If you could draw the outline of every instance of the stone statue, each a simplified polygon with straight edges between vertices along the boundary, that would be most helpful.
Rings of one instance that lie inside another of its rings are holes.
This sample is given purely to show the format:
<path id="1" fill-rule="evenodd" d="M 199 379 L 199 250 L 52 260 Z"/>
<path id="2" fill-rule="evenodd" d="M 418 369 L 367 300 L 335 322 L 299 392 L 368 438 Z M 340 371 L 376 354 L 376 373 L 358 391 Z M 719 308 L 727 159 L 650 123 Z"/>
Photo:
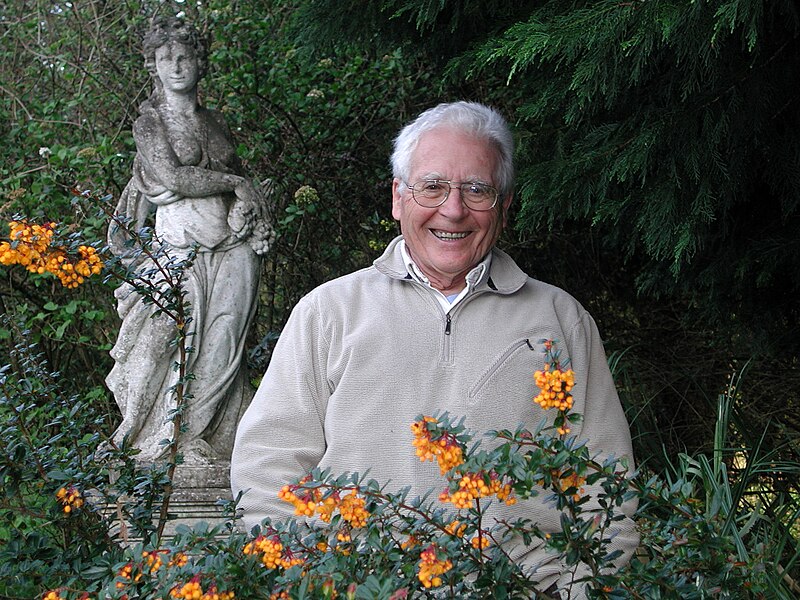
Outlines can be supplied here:
<path id="1" fill-rule="evenodd" d="M 129 230 L 138 231 L 155 212 L 155 241 L 172 257 L 185 257 L 195 250 L 197 255 L 183 276 L 191 313 L 189 324 L 187 370 L 193 377 L 187 385 L 188 401 L 182 417 L 186 428 L 178 443 L 187 467 L 229 462 L 237 420 L 253 396 L 245 371 L 245 338 L 255 310 L 260 269 L 260 255 L 267 252 L 273 233 L 266 214 L 266 193 L 242 175 L 232 136 L 221 114 L 199 105 L 197 87 L 207 68 L 207 48 L 195 29 L 177 18 L 156 18 L 144 40 L 145 65 L 153 78 L 154 90 L 143 104 L 132 128 L 137 150 L 132 177 L 118 203 L 117 214 L 127 227 L 112 222 L 109 232 L 110 249 L 140 272 L 155 265 L 131 248 Z M 151 461 L 161 458 L 167 450 L 162 441 L 173 437 L 171 414 L 175 407 L 176 323 L 164 314 L 155 315 L 155 308 L 129 285 L 124 283 L 115 293 L 122 322 L 118 338 L 111 354 L 116 363 L 106 380 L 124 417 L 113 438 L 119 443 L 125 436 L 141 451 L 140 460 Z"/>

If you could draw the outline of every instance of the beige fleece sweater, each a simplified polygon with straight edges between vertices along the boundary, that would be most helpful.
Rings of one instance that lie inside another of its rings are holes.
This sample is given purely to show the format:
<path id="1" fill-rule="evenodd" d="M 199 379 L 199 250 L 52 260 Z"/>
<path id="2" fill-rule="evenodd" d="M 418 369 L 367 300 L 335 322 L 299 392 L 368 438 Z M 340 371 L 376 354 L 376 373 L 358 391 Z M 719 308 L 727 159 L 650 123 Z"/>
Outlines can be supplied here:
<path id="1" fill-rule="evenodd" d="M 496 429 L 535 428 L 546 415 L 532 400 L 537 393 L 532 374 L 544 365 L 538 339 L 556 339 L 575 372 L 574 411 L 585 415 L 582 423 L 572 429 L 579 439 L 587 439 L 592 452 L 632 459 L 629 429 L 610 374 L 597 328 L 590 315 L 567 292 L 528 277 L 504 252 L 494 249 L 490 268 L 473 291 L 447 314 L 428 288 L 409 277 L 398 248 L 398 237 L 372 266 L 327 283 L 312 291 L 297 304 L 276 346 L 270 364 L 253 401 L 239 424 L 232 460 L 231 480 L 234 496 L 245 491 L 240 506 L 248 530 L 264 518 L 283 519 L 293 514 L 293 508 L 276 497 L 283 484 L 294 483 L 313 467 L 330 468 L 333 474 L 365 472 L 394 491 L 409 486 L 412 496 L 441 491 L 445 485 L 436 464 L 419 462 L 412 444 L 410 425 L 418 415 L 446 411 L 466 418 L 466 426 L 479 434 Z M 544 503 L 542 495 L 511 507 L 493 506 L 488 519 L 528 517 L 538 522 L 543 531 L 559 530 L 559 513 Z M 555 557 L 541 548 L 514 548 L 514 552 L 546 588 L 558 579 L 563 586 L 572 574 L 565 572 Z M 611 547 L 622 549 L 626 561 L 639 541 L 632 520 L 623 520 Z M 636 506 L 625 507 L 630 518 Z"/>

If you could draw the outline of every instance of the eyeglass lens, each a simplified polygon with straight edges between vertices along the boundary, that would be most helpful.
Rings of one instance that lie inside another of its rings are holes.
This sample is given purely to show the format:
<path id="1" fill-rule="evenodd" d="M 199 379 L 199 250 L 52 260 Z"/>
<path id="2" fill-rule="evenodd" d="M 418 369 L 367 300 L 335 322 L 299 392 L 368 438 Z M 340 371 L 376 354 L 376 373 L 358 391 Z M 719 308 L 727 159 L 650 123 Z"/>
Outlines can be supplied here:
<path id="1" fill-rule="evenodd" d="M 432 208 L 443 204 L 454 186 L 459 188 L 463 201 L 471 208 L 479 210 L 488 210 L 494 207 L 497 199 L 497 190 L 491 186 L 477 182 L 453 182 L 445 180 L 424 180 L 415 183 L 411 188 L 415 200 L 423 206 Z"/>

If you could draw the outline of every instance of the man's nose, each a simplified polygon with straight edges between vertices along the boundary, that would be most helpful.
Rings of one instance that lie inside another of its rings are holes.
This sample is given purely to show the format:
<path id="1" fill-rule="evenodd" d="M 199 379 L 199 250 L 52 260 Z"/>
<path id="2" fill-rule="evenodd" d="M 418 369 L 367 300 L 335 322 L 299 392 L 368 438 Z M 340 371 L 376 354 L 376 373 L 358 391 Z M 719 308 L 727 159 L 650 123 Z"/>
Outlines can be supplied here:
<path id="1" fill-rule="evenodd" d="M 440 212 L 452 218 L 460 218 L 470 211 L 463 200 L 463 197 L 460 186 L 453 185 L 444 203 L 439 208 Z"/>

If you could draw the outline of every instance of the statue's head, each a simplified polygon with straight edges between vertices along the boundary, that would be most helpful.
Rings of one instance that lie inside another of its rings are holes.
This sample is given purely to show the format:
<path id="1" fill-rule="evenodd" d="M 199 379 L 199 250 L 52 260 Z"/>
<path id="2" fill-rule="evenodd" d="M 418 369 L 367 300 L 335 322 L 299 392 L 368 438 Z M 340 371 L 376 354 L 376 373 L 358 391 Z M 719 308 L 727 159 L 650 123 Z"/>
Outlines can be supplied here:
<path id="1" fill-rule="evenodd" d="M 197 30 L 191 25 L 176 17 L 167 17 L 159 16 L 154 18 L 148 31 L 143 40 L 143 51 L 145 66 L 152 77 L 156 88 L 154 92 L 155 96 L 159 96 L 161 86 L 156 67 L 156 51 L 163 46 L 172 43 L 177 43 L 185 45 L 193 49 L 197 62 L 198 78 L 202 78 L 208 70 L 208 50 L 205 42 Z"/>

